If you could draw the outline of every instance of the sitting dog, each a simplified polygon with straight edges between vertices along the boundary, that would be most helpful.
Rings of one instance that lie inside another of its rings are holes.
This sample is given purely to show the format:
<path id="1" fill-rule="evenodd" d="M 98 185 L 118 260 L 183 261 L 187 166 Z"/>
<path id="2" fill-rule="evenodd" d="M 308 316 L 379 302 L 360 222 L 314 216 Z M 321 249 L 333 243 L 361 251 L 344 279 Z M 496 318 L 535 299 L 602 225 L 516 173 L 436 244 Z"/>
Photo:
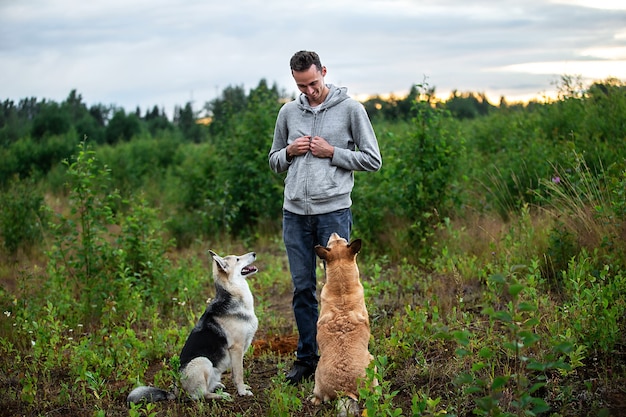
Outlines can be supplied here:
<path id="1" fill-rule="evenodd" d="M 320 356 L 315 375 L 315 383 L 312 402 L 317 405 L 324 401 L 335 399 L 339 394 L 344 395 L 349 399 L 347 404 L 337 404 L 343 414 L 348 410 L 353 414 L 358 413 L 358 380 L 366 377 L 366 369 L 373 358 L 368 349 L 370 334 L 369 319 L 364 298 L 364 290 L 360 280 L 356 257 L 361 248 L 362 241 L 358 238 L 349 243 L 334 232 L 330 237 L 326 248 L 318 244 L 315 248 L 315 252 L 326 264 L 326 281 L 320 293 L 320 312 L 317 324 L 317 339 Z"/>
<path id="2" fill-rule="evenodd" d="M 208 304 L 205 311 L 188 337 L 180 355 L 180 385 L 193 400 L 219 398 L 230 395 L 226 393 L 218 394 L 213 391 L 225 388 L 221 381 L 221 374 L 231 367 L 233 380 L 239 395 L 253 395 L 249 386 L 244 383 L 243 358 L 252 341 L 258 326 L 258 320 L 255 314 L 253 297 L 245 277 L 257 273 L 257 268 L 252 265 L 256 258 L 254 251 L 240 256 L 231 255 L 223 258 L 210 250 L 213 260 L 213 273 L 216 290 L 215 298 Z M 127 403 L 137 403 L 143 401 L 150 402 L 175 399 L 175 394 L 156 387 L 141 386 L 134 389 L 127 397 Z"/>

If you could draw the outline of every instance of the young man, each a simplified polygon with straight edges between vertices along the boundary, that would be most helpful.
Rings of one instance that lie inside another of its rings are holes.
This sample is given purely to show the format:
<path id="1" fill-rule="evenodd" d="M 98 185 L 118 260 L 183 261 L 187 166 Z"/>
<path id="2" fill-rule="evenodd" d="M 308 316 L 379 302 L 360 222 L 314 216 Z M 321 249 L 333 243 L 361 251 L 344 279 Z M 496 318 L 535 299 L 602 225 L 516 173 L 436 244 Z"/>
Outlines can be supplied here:
<path id="1" fill-rule="evenodd" d="M 362 104 L 348 96 L 346 87 L 337 87 L 324 81 L 327 70 L 315 52 L 301 51 L 294 54 L 290 61 L 291 73 L 301 93 L 297 99 L 284 105 L 278 113 L 272 146 L 269 152 L 269 165 L 275 173 L 287 172 L 284 187 L 283 218 L 283 235 L 294 289 L 292 305 L 299 334 L 296 360 L 292 369 L 287 375 L 287 380 L 294 385 L 314 374 L 318 359 L 316 336 L 317 332 L 318 306 L 316 290 L 316 263 L 315 244 L 325 245 L 333 231 L 349 241 L 352 224 L 351 203 L 351 193 L 354 183 L 353 171 L 378 171 L 383 164 L 377 140 L 369 119 Z"/>

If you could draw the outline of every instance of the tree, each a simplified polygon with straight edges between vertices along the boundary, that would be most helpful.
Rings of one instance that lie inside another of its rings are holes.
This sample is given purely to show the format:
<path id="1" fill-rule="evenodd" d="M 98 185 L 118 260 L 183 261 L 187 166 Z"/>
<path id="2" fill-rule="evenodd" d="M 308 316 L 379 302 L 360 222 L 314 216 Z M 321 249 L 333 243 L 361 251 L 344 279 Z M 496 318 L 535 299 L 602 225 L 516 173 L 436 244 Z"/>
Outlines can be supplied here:
<path id="1" fill-rule="evenodd" d="M 475 93 L 466 93 L 460 94 L 455 90 L 451 93 L 451 97 L 445 102 L 445 107 L 455 118 L 462 119 L 471 119 L 488 114 L 495 107 L 489 103 L 484 93 L 477 94 Z"/>
<path id="2" fill-rule="evenodd" d="M 148 129 L 151 135 L 154 136 L 158 134 L 158 132 L 166 130 L 171 130 L 173 126 L 168 119 L 166 114 L 164 110 L 160 111 L 156 104 L 150 112 L 147 109 L 144 119 L 147 123 Z"/>
<path id="3" fill-rule="evenodd" d="M 196 143 L 201 142 L 204 136 L 203 127 L 196 123 L 196 116 L 192 108 L 191 102 L 188 102 L 184 108 L 176 108 L 174 121 L 178 126 L 184 138 L 189 141 Z"/>
<path id="4" fill-rule="evenodd" d="M 242 113 L 246 109 L 247 103 L 247 98 L 243 86 L 228 86 L 222 93 L 221 97 L 215 99 L 205 104 L 205 108 L 212 118 L 212 121 L 209 127 L 210 133 L 214 135 L 224 134 L 232 126 L 231 122 L 231 118 Z"/>
<path id="5" fill-rule="evenodd" d="M 30 134 L 36 139 L 41 139 L 48 135 L 62 135 L 68 132 L 71 126 L 69 115 L 56 103 L 52 102 L 42 104 L 42 110 L 35 117 L 33 121 L 33 126 Z"/>
<path id="6" fill-rule="evenodd" d="M 61 108 L 66 112 L 71 122 L 75 123 L 85 117 L 90 117 L 89 113 L 86 106 L 82 100 L 82 96 L 75 91 L 77 90 L 72 90 L 65 101 L 61 104 Z"/>
<path id="7" fill-rule="evenodd" d="M 0 146 L 7 146 L 16 141 L 22 136 L 24 136 L 29 130 L 29 124 L 24 122 L 19 119 L 18 109 L 12 100 L 6 100 L 2 103 L 0 103 Z"/>
<path id="8" fill-rule="evenodd" d="M 231 194 L 245 197 L 235 201 L 231 212 L 236 213 L 232 220 L 232 230 L 236 235 L 257 225 L 263 220 L 275 220 L 282 204 L 282 178 L 272 173 L 267 164 L 267 152 L 271 146 L 275 121 L 280 105 L 280 94 L 275 84 L 270 88 L 264 78 L 256 88 L 251 90 L 245 101 L 246 105 L 244 110 L 231 115 L 231 119 L 234 123 L 228 128 L 228 137 L 229 145 L 223 148 L 225 163 L 219 175 L 227 176 L 221 182 L 229 184 Z M 272 226 L 270 221 L 268 227 Z"/>
<path id="9" fill-rule="evenodd" d="M 70 122 L 74 127 L 80 139 L 88 138 L 91 141 L 98 143 L 102 143 L 104 140 L 105 131 L 104 130 L 104 125 L 100 125 L 98 120 L 95 119 L 93 114 L 88 109 L 86 105 L 83 101 L 82 96 L 75 91 L 77 90 L 72 90 L 66 100 L 62 103 L 61 107 L 68 116 Z"/>
<path id="10" fill-rule="evenodd" d="M 109 116 L 113 110 L 111 107 L 108 107 L 101 104 L 97 104 L 91 106 L 89 110 L 90 115 L 92 116 L 99 126 L 104 128 L 108 124 Z"/>
<path id="11" fill-rule="evenodd" d="M 139 118 L 133 113 L 126 115 L 123 109 L 121 109 L 116 111 L 106 128 L 105 135 L 106 144 L 114 144 L 120 141 L 129 141 L 133 136 L 138 134 L 141 130 Z"/>

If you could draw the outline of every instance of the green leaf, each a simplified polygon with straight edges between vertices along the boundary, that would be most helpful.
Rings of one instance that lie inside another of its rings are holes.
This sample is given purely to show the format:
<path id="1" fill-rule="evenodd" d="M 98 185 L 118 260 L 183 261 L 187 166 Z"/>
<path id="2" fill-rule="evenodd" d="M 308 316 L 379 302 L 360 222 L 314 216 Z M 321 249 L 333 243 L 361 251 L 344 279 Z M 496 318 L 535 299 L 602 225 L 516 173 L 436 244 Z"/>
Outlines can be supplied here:
<path id="1" fill-rule="evenodd" d="M 478 353 L 480 358 L 487 359 L 489 359 L 493 357 L 493 352 L 490 348 L 484 347 L 480 349 L 480 350 Z"/>
<path id="2" fill-rule="evenodd" d="M 535 383 L 529 390 L 529 394 L 530 392 L 531 394 L 535 392 L 539 389 L 547 385 L 545 384 L 547 383 L 540 382 L 539 383 Z"/>
<path id="3" fill-rule="evenodd" d="M 532 304 L 528 302 L 520 302 L 518 306 L 518 310 L 524 312 L 536 311 L 537 309 L 534 304 Z"/>
<path id="4" fill-rule="evenodd" d="M 473 363 L 471 369 L 474 373 L 475 372 L 479 371 L 485 367 L 485 363 L 483 362 L 475 362 L 477 363 Z"/>
<path id="5" fill-rule="evenodd" d="M 505 322 L 510 323 L 513 321 L 512 317 L 510 313 L 506 311 L 497 311 L 493 313 L 492 317 L 495 319 Z"/>
<path id="6" fill-rule="evenodd" d="M 528 267 L 527 265 L 523 264 L 516 264 L 518 265 L 513 265 L 510 270 L 511 270 L 511 273 L 523 272 L 527 271 Z"/>
<path id="7" fill-rule="evenodd" d="M 525 287 L 521 284 L 511 284 L 508 289 L 508 293 L 513 297 L 517 297 L 517 296 L 524 288 Z"/>
<path id="8" fill-rule="evenodd" d="M 498 390 L 505 386 L 507 383 L 509 379 L 509 377 L 505 376 L 499 376 L 495 378 L 494 379 L 491 386 L 492 391 L 493 390 Z"/>
<path id="9" fill-rule="evenodd" d="M 463 331 L 459 330 L 453 332 L 453 335 L 457 342 L 462 345 L 465 346 L 469 345 L 470 341 L 471 333 L 467 331 L 463 330 Z"/>
<path id="10" fill-rule="evenodd" d="M 536 414 L 538 414 L 546 412 L 550 410 L 550 407 L 543 399 L 539 398 L 534 398 L 533 397 L 532 402 L 534 405 L 533 409 L 532 407 L 532 412 Z"/>
<path id="11" fill-rule="evenodd" d="M 547 365 L 536 361 L 533 361 L 529 363 L 528 362 L 527 369 L 532 370 L 541 371 L 545 371 L 548 367 Z"/>
<path id="12" fill-rule="evenodd" d="M 455 350 L 455 354 L 460 357 L 464 357 L 470 355 L 471 353 L 469 350 L 461 348 L 459 348 Z"/>
<path id="13" fill-rule="evenodd" d="M 488 279 L 489 282 L 503 284 L 506 282 L 504 275 L 500 274 L 493 274 L 495 275 L 491 275 Z"/>
<path id="14" fill-rule="evenodd" d="M 506 348 L 512 351 L 513 352 L 515 352 L 523 347 L 523 344 L 522 344 L 518 342 L 506 342 L 502 345 Z"/>
<path id="15" fill-rule="evenodd" d="M 470 386 L 463 390 L 464 394 L 472 394 L 480 392 L 482 392 L 482 388 L 481 388 L 477 386 Z"/>
<path id="16" fill-rule="evenodd" d="M 535 332 L 526 331 L 522 331 L 519 333 L 519 337 L 523 340 L 522 341 L 525 347 L 527 347 L 531 346 L 540 340 L 540 336 L 534 333 Z"/>
<path id="17" fill-rule="evenodd" d="M 574 345 L 572 342 L 566 341 L 558 344 L 554 346 L 554 350 L 559 353 L 568 354 L 574 351 Z"/>

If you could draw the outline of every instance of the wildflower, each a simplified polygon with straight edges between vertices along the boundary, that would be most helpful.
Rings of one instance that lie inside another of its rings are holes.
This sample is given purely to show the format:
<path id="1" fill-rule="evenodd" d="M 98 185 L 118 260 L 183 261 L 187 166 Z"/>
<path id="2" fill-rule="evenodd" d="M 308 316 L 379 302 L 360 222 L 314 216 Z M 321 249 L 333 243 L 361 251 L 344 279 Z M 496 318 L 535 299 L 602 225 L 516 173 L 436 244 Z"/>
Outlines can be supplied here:
<path id="1" fill-rule="evenodd" d="M 12 316 L 11 315 L 11 312 L 9 311 L 4 311 L 4 315 L 8 317 Z"/>
<path id="2" fill-rule="evenodd" d="M 556 176 L 552 177 L 552 181 L 554 184 L 558 184 L 562 181 L 561 180 L 559 176 Z"/>

